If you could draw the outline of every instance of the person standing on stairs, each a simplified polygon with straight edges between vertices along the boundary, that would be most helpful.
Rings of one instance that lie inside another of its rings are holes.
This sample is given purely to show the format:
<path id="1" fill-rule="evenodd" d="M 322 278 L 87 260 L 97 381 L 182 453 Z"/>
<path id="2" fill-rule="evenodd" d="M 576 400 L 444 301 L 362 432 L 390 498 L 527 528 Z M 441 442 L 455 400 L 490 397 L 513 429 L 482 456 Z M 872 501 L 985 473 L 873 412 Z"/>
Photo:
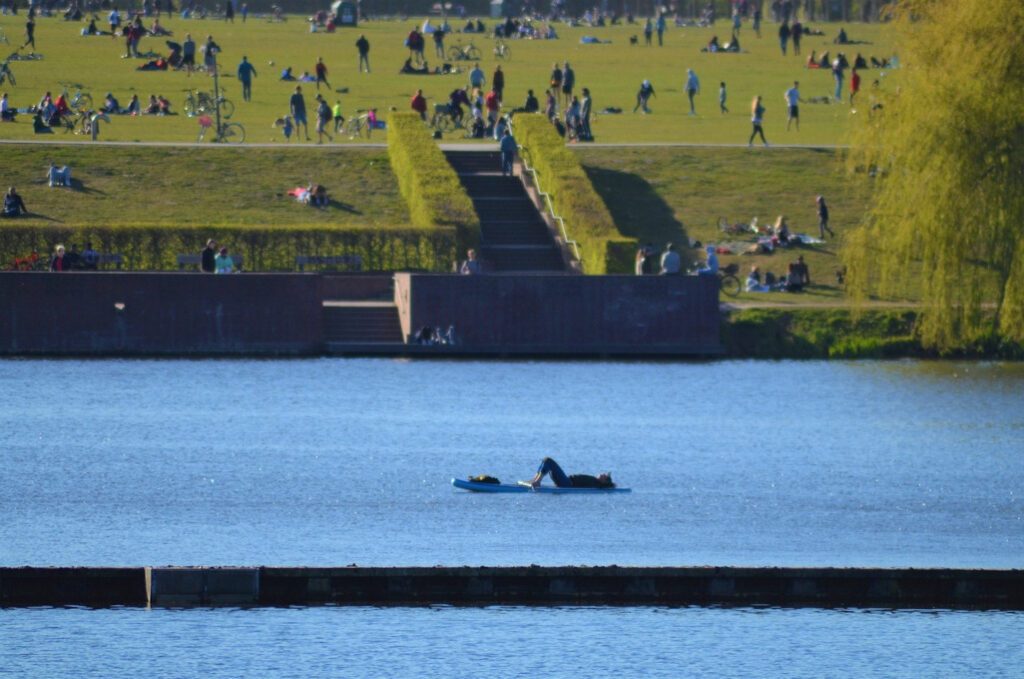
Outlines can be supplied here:
<path id="1" fill-rule="evenodd" d="M 503 176 L 514 176 L 514 162 L 518 147 L 516 140 L 512 135 L 510 129 L 506 128 L 500 141 L 501 161 L 501 170 Z"/>

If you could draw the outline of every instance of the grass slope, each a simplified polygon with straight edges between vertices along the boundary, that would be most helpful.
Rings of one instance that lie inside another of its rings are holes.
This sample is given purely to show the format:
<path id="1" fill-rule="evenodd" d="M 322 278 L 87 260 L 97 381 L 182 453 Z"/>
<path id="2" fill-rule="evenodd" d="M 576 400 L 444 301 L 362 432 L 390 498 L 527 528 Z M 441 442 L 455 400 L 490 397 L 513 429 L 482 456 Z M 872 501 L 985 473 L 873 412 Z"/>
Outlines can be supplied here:
<path id="1" fill-rule="evenodd" d="M 580 148 L 576 149 L 588 173 L 623 234 L 661 247 L 668 241 L 687 243 L 690 238 L 706 244 L 730 245 L 735 252 L 752 243 L 752 239 L 725 234 L 718 228 L 719 217 L 729 222 L 748 222 L 757 215 L 761 224 L 772 223 L 779 214 L 787 216 L 792 232 L 818 236 L 815 196 L 825 195 L 831 211 L 830 225 L 838 237 L 821 245 L 777 250 L 774 254 L 726 255 L 720 257 L 722 263 L 738 262 L 743 280 L 752 263 L 777 275 L 784 274 L 788 263 L 801 253 L 808 263 L 814 284 L 806 296 L 781 293 L 741 293 L 740 299 L 790 303 L 837 301 L 843 295 L 834 273 L 840 266 L 837 255 L 846 234 L 858 221 L 870 187 L 863 178 L 845 173 L 837 161 L 837 151 L 804 149 L 658 148 Z M 690 258 L 703 259 L 703 250 L 687 252 Z"/>
<path id="2" fill-rule="evenodd" d="M 832 79 L 828 71 L 805 70 L 803 56 L 780 55 L 775 24 L 765 23 L 760 40 L 747 25 L 739 35 L 744 54 L 712 54 L 699 52 L 713 33 L 727 41 L 730 30 L 724 21 L 711 28 L 669 28 L 663 48 L 629 44 L 629 36 L 643 34 L 641 25 L 596 28 L 557 26 L 560 40 L 511 40 L 512 59 L 502 65 L 506 73 L 505 108 L 520 107 L 529 88 L 542 98 L 553 63 L 571 62 L 576 73 L 578 88 L 590 88 L 596 112 L 612 105 L 626 110 L 622 115 L 596 115 L 594 132 L 599 142 L 634 142 L 746 143 L 749 134 L 750 101 L 755 94 L 762 94 L 767 111 L 764 125 L 769 142 L 823 145 L 841 143 L 852 116 L 849 105 L 804 104 L 800 131 L 786 132 L 783 93 L 797 78 L 806 98 L 832 93 Z M 188 31 L 200 45 L 210 33 L 223 49 L 220 59 L 223 87 L 238 109 L 233 119 L 245 125 L 248 142 L 284 142 L 273 121 L 286 113 L 294 83 L 279 81 L 280 71 L 290 64 L 297 74 L 313 70 L 317 57 L 323 56 L 333 90 L 327 94 L 330 104 L 340 98 L 345 116 L 358 109 L 377 107 L 385 117 L 390 106 L 405 111 L 415 90 L 421 87 L 432 103 L 445 101 L 450 90 L 466 84 L 471 63 L 455 62 L 467 71 L 457 75 L 411 76 L 396 73 L 407 55 L 402 40 L 419 18 L 403 22 L 373 22 L 331 34 L 310 32 L 300 16 L 276 25 L 251 18 L 246 24 L 165 16 L 161 21 L 179 43 Z M 212 79 L 204 75 L 189 77 L 183 72 L 141 72 L 134 69 L 145 60 L 121 58 L 125 51 L 122 38 L 79 36 L 82 25 L 54 17 L 37 19 L 37 51 L 45 55 L 44 60 L 11 62 L 18 86 L 8 89 L 13 106 L 24 108 L 37 103 L 46 90 L 58 95 L 61 81 L 80 82 L 98 103 L 109 90 L 125 105 L 133 92 L 146 102 L 150 94 L 165 94 L 179 113 L 188 88 L 212 88 Z M 196 141 L 199 123 L 194 119 L 180 116 L 117 117 L 100 131 L 102 140 L 137 141 Z M 846 46 L 847 54 L 890 56 L 895 48 L 880 25 L 848 24 L 849 35 L 871 44 Z M 234 73 L 243 54 L 258 68 L 251 103 L 243 102 Z M 485 54 L 480 64 L 489 78 L 494 69 L 493 41 L 485 36 L 450 34 L 447 44 L 475 42 Z M 652 115 L 631 114 L 639 84 L 646 77 L 656 88 Z M 696 116 L 689 116 L 683 86 L 687 68 L 693 68 L 702 81 Z M 839 25 L 818 24 L 826 36 L 805 36 L 802 51 L 829 49 Z M 0 25 L 15 47 L 24 39 L 24 13 L 14 16 L 0 16 Z M 30 117 L 22 115 L 16 124 L 0 124 L 0 138 L 34 138 Z M 358 74 L 355 40 L 364 32 L 371 44 L 371 74 Z M 869 70 L 862 75 L 865 104 L 872 81 L 879 78 L 883 87 L 895 87 L 894 75 Z M 718 82 L 727 82 L 729 114 L 718 113 Z M 164 38 L 143 38 L 140 49 L 167 53 Z M 311 110 L 316 87 L 304 82 L 307 107 Z M 611 44 L 579 44 L 583 35 L 594 36 Z M 427 60 L 435 66 L 432 40 L 427 42 Z"/>
<path id="3" fill-rule="evenodd" d="M 384 149 L 349 148 L 342 151 L 324 149 L 211 147 L 207 148 L 182 148 L 88 145 L 61 146 L 20 144 L 4 146 L 4 186 L 15 184 L 32 214 L 0 223 L 23 226 L 142 225 L 336 226 L 377 228 L 408 225 L 409 217 Z M 332 203 L 325 211 L 300 205 L 286 191 L 314 182 L 327 186 Z M 71 189 L 49 188 L 44 178 L 49 161 L 71 166 L 73 185 Z"/>

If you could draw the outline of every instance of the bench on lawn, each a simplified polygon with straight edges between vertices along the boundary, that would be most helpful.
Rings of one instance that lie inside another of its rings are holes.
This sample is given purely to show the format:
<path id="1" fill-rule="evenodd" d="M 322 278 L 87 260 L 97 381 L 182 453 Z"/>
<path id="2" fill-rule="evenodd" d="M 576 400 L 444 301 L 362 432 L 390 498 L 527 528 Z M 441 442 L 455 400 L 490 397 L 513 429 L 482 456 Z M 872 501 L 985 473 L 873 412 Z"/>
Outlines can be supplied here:
<path id="1" fill-rule="evenodd" d="M 356 253 L 351 255 L 324 256 L 314 255 L 301 255 L 296 257 L 296 265 L 299 271 L 304 271 L 306 267 L 320 267 L 337 269 L 342 268 L 352 271 L 360 271 L 362 267 L 362 257 Z"/>
<path id="2" fill-rule="evenodd" d="M 110 265 L 114 265 L 117 270 L 121 270 L 124 259 L 122 254 L 108 253 L 98 253 L 97 268 L 100 269 L 104 268 Z"/>
<path id="3" fill-rule="evenodd" d="M 202 261 L 202 254 L 178 254 L 177 259 L 179 270 L 183 270 L 188 266 L 198 269 Z M 240 254 L 230 254 L 236 269 L 241 271 L 244 263 L 244 257 Z"/>

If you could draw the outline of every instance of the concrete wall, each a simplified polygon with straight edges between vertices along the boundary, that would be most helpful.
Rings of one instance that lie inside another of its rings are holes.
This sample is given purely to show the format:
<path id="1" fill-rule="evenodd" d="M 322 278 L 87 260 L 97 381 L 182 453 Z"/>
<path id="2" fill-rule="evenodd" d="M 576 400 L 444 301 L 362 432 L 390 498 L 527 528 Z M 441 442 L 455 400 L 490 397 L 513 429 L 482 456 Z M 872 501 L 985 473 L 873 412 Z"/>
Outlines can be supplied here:
<path id="1" fill-rule="evenodd" d="M 257 354 L 282 355 L 319 353 L 322 345 L 321 277 L 315 275 L 269 274 L 207 275 L 195 273 L 11 273 L 0 274 L 0 354 L 120 355 Z"/>
<path id="2" fill-rule="evenodd" d="M 0 568 L 0 606 L 79 605 L 177 606 L 312 605 L 416 605 L 439 604 L 484 605 L 766 605 L 800 607 L 859 607 L 1024 610 L 1024 570 L 671 567 L 607 567 L 487 567 L 189 568 Z"/>
<path id="3" fill-rule="evenodd" d="M 718 300 L 715 281 L 693 276 L 644 276 L 502 275 L 461 276 L 399 273 L 395 275 L 395 298 L 400 314 L 403 333 L 409 338 L 424 326 L 447 328 L 454 325 L 459 350 L 498 353 L 554 354 L 703 355 L 720 353 Z"/>

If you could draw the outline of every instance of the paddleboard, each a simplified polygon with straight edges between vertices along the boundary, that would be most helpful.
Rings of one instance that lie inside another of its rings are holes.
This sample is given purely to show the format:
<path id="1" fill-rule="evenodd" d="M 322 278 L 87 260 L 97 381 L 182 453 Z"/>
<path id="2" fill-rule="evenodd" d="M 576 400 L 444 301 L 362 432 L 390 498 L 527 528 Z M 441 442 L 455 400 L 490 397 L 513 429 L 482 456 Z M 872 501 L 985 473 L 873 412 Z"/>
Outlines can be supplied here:
<path id="1" fill-rule="evenodd" d="M 516 484 L 499 484 L 483 483 L 460 479 L 452 478 L 451 483 L 454 487 L 475 492 L 492 493 L 542 493 L 565 494 L 587 494 L 630 493 L 631 489 L 618 487 L 605 489 L 595 488 L 583 488 L 544 486 L 533 487 L 527 482 L 521 481 Z"/>

